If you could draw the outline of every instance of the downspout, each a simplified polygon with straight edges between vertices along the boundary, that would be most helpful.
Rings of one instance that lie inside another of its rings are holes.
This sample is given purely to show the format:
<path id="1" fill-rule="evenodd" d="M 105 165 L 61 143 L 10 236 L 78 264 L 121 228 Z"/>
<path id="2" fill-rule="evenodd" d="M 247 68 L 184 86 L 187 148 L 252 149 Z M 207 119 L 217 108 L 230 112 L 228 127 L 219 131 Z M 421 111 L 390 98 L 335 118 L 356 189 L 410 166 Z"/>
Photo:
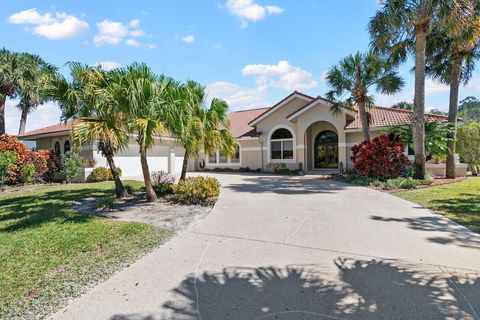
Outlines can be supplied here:
<path id="1" fill-rule="evenodd" d="M 261 145 L 261 172 L 264 172 L 264 162 L 263 147 L 263 142 L 259 140 Z"/>

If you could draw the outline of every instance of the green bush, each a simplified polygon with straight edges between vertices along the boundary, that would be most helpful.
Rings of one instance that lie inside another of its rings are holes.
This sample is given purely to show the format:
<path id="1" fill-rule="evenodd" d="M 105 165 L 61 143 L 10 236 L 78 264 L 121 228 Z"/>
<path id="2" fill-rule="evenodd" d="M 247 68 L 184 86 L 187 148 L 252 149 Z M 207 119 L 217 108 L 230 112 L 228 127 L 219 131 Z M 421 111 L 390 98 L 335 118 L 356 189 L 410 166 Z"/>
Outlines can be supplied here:
<path id="1" fill-rule="evenodd" d="M 288 168 L 286 164 L 284 163 L 269 162 L 266 166 L 268 169 L 272 169 L 274 173 L 284 173 Z"/>
<path id="2" fill-rule="evenodd" d="M 70 152 L 65 153 L 64 158 L 64 173 L 67 184 L 68 183 L 72 182 L 74 178 L 78 176 L 82 171 L 84 167 L 84 163 L 82 157 L 77 153 L 69 151 Z"/>
<path id="3" fill-rule="evenodd" d="M 110 169 L 105 167 L 97 167 L 92 170 L 92 171 L 88 177 L 87 176 L 87 181 L 90 182 L 95 182 L 112 181 L 113 177 Z M 115 169 L 118 175 L 121 177 L 122 173 L 121 169 L 118 167 Z"/>
<path id="4" fill-rule="evenodd" d="M 111 196 L 100 197 L 96 202 L 96 208 L 99 210 L 106 210 L 111 209 L 113 208 L 114 198 Z"/>
<path id="5" fill-rule="evenodd" d="M 3 188 L 4 185 L 14 173 L 16 169 L 15 160 L 16 162 L 17 155 L 15 152 L 11 151 L 1 151 L 0 154 L 0 188 L 4 189 Z"/>
<path id="6" fill-rule="evenodd" d="M 458 129 L 457 140 L 457 144 L 458 150 L 461 156 L 468 164 L 473 175 L 478 175 L 480 172 L 480 122 L 472 122 L 462 126 Z"/>
<path id="7" fill-rule="evenodd" d="M 389 189 L 413 189 L 417 187 L 417 186 L 421 184 L 421 180 L 417 180 L 412 178 L 413 177 L 409 177 L 405 178 L 402 178 L 390 179 L 386 181 L 386 187 Z"/>
<path id="8" fill-rule="evenodd" d="M 34 174 L 35 174 L 36 170 L 36 169 L 35 165 L 30 163 L 31 164 L 26 164 L 22 169 L 21 174 L 21 178 L 23 183 L 30 183 Z"/>
<path id="9" fill-rule="evenodd" d="M 218 180 L 211 177 L 207 177 L 199 176 L 197 177 L 190 177 L 180 181 L 174 188 L 174 193 L 172 197 L 172 201 L 183 204 L 192 205 L 211 205 L 215 202 L 218 197 L 220 190 L 220 184 Z"/>
<path id="10" fill-rule="evenodd" d="M 151 174 L 151 176 L 153 188 L 157 195 L 161 196 L 173 193 L 173 188 L 175 180 L 175 178 L 171 175 L 166 172 L 162 171 L 156 171 Z"/>

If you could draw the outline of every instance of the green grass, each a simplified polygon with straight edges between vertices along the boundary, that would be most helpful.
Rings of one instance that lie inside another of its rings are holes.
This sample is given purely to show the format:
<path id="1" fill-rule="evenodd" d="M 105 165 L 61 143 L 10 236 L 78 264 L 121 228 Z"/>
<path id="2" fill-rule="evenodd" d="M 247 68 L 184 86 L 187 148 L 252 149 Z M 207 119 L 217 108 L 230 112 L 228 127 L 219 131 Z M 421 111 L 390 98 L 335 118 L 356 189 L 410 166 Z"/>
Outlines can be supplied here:
<path id="1" fill-rule="evenodd" d="M 475 232 L 480 233 L 480 177 L 472 177 L 457 183 L 442 185 L 429 188 L 395 193 L 395 195 L 407 200 L 421 205 L 425 207 L 430 208 L 438 212 L 454 221 L 467 227 Z"/>
<path id="2" fill-rule="evenodd" d="M 113 183 L 108 182 L 97 183 L 30 187 L 7 194 L 0 194 L 0 319 L 24 319 L 40 318 L 60 306 L 62 302 L 85 291 L 87 287 L 106 279 L 116 271 L 126 266 L 141 255 L 164 242 L 171 235 L 171 231 L 155 228 L 145 224 L 120 222 L 98 218 L 79 213 L 72 208 L 72 202 L 89 196 L 104 197 L 113 195 Z M 140 183 L 131 181 L 127 183 L 137 189 L 141 187 Z"/>

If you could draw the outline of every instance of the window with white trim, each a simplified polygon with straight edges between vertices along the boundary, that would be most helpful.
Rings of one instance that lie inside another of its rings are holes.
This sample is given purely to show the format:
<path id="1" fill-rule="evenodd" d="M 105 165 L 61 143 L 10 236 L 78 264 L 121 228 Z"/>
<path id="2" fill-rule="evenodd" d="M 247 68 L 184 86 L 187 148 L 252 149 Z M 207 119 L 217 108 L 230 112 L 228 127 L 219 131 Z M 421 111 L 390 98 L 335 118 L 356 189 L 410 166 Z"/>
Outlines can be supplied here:
<path id="1" fill-rule="evenodd" d="M 240 164 L 240 149 L 239 145 L 235 145 L 235 152 L 233 156 L 228 158 L 225 152 L 219 150 L 209 153 L 208 158 L 208 163 L 211 164 Z"/>
<path id="2" fill-rule="evenodd" d="M 270 140 L 271 158 L 273 160 L 278 160 L 293 159 L 293 135 L 289 130 L 284 128 L 280 128 L 275 131 L 272 135 Z"/>

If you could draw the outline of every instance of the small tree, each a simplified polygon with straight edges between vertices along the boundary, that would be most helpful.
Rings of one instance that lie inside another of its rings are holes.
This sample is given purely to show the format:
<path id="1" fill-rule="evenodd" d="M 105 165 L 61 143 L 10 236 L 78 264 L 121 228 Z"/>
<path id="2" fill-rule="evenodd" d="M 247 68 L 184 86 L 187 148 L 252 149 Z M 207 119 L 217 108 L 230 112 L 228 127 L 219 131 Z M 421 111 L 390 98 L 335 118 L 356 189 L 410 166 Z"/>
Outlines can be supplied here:
<path id="1" fill-rule="evenodd" d="M 66 182 L 68 183 L 72 182 L 74 178 L 78 176 L 82 171 L 83 167 L 83 160 L 79 154 L 74 152 L 70 152 L 65 153 L 64 160 L 64 171 Z"/>
<path id="2" fill-rule="evenodd" d="M 457 138 L 457 147 L 459 152 L 461 156 L 469 165 L 473 175 L 477 175 L 480 171 L 480 122 L 472 122 L 459 128 Z"/>
<path id="3" fill-rule="evenodd" d="M 1 151 L 0 154 L 0 190 L 3 190 L 3 187 L 6 182 L 10 179 L 10 177 L 14 172 L 16 167 L 15 163 L 17 156 L 16 152 L 10 151 Z"/>

